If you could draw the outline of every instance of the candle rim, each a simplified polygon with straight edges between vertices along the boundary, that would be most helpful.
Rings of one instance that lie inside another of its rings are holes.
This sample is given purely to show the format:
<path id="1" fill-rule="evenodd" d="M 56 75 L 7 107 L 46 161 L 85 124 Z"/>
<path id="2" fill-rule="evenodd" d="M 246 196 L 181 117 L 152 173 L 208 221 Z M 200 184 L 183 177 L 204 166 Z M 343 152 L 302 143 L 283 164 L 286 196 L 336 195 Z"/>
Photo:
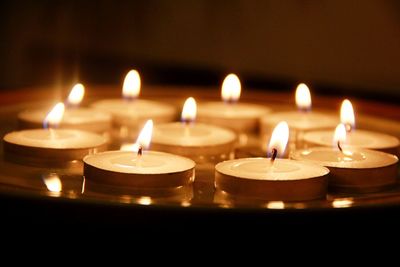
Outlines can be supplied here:
<path id="1" fill-rule="evenodd" d="M 296 180 L 304 180 L 318 178 L 329 174 L 329 169 L 323 166 L 305 161 L 301 161 L 286 159 L 276 159 L 274 164 L 277 163 L 289 163 L 299 165 L 307 166 L 312 168 L 312 171 L 316 172 L 314 174 L 306 177 L 298 177 L 288 178 L 290 174 L 286 174 L 287 179 L 278 177 L 273 178 L 267 177 L 268 172 L 263 174 L 257 173 L 256 177 L 251 175 L 239 174 L 230 169 L 225 169 L 227 165 L 232 166 L 235 162 L 246 161 L 265 161 L 265 163 L 269 163 L 271 158 L 259 157 L 253 157 L 251 158 L 243 158 L 224 161 L 216 164 L 215 169 L 216 171 L 226 175 L 232 176 L 236 178 L 242 179 L 262 181 L 285 182 L 292 182 Z M 290 173 L 293 175 L 293 172 Z"/>
<path id="2" fill-rule="evenodd" d="M 105 163 L 93 162 L 93 158 L 97 158 L 102 156 L 117 155 L 121 156 L 128 155 L 132 155 L 132 157 L 135 157 L 135 152 L 131 151 L 112 150 L 110 151 L 106 151 L 90 155 L 88 155 L 83 158 L 83 162 L 90 165 L 103 170 L 113 172 L 117 172 L 127 174 L 139 174 L 137 175 L 144 174 L 142 175 L 151 174 L 172 174 L 184 172 L 191 169 L 195 169 L 196 163 L 192 159 L 182 156 L 170 153 L 159 151 L 148 150 L 144 151 L 141 157 L 144 158 L 148 155 L 162 155 L 174 158 L 172 160 L 180 159 L 183 162 L 188 162 L 186 167 L 178 165 L 178 169 L 174 171 L 160 172 L 131 172 L 127 169 L 114 167 L 114 169 L 119 169 L 118 171 L 103 167 Z M 176 167 L 176 164 L 175 160 L 173 166 Z"/>
<path id="3" fill-rule="evenodd" d="M 360 148 L 362 147 L 368 149 L 386 149 L 400 146 L 400 140 L 395 136 L 380 132 L 360 129 L 357 129 L 347 134 L 347 142 L 349 147 Z M 315 137 L 322 135 L 326 136 L 332 140 L 333 136 L 333 131 L 329 130 L 316 130 L 314 131 L 310 131 L 305 133 L 303 138 L 305 141 L 317 144 L 320 146 L 330 145 Z M 351 139 L 360 134 L 370 135 L 372 139 L 383 141 L 380 137 L 384 137 L 387 142 L 383 143 L 370 143 L 366 145 L 353 145 L 349 143 Z"/>
<path id="4" fill-rule="evenodd" d="M 367 157 L 362 161 L 343 162 L 323 161 L 314 160 L 308 159 L 304 159 L 301 155 L 302 152 L 315 150 L 319 152 L 324 151 L 334 152 L 338 152 L 336 148 L 328 147 L 312 147 L 307 149 L 303 149 L 294 151 L 291 155 L 291 159 L 304 161 L 311 162 L 316 164 L 325 166 L 329 168 L 357 169 L 369 169 L 382 168 L 393 165 L 398 163 L 398 157 L 394 155 L 387 153 L 379 151 L 346 146 L 344 146 L 343 149 L 349 149 L 351 148 L 353 152 L 358 152 L 372 156 Z M 376 157 L 383 159 L 384 156 L 385 162 L 377 162 L 371 159 Z"/>

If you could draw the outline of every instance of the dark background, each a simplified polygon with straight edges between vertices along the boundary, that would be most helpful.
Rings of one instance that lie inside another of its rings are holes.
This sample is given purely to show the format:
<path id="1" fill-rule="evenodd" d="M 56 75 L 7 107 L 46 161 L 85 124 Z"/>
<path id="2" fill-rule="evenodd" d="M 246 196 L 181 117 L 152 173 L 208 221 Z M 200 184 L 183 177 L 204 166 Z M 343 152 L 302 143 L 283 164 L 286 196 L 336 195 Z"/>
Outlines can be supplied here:
<path id="1" fill-rule="evenodd" d="M 237 72 L 246 86 L 284 90 L 292 90 L 297 82 L 306 81 L 318 93 L 350 95 L 396 101 L 400 98 L 400 2 L 394 0 L 380 1 L 313 1 L 295 0 L 291 1 L 217 0 L 148 0 L 144 1 L 112 0 L 23 0 L 5 0 L 0 3 L 0 89 L 9 89 L 30 86 L 51 86 L 69 85 L 76 81 L 94 84 L 120 84 L 127 70 L 133 67 L 139 69 L 143 75 L 143 82 L 149 84 L 174 84 L 219 85 L 227 72 Z"/>

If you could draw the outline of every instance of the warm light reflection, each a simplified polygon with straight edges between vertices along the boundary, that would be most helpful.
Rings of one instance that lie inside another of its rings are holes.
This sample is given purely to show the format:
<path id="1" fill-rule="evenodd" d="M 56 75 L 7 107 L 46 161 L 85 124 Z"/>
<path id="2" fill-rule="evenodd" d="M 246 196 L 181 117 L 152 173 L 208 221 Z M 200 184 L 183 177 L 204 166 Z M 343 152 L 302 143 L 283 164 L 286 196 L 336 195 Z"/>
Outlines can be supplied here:
<path id="1" fill-rule="evenodd" d="M 137 98 L 139 96 L 140 92 L 141 82 L 139 73 L 135 70 L 130 70 L 132 71 L 129 71 L 124 80 L 123 87 L 123 91 L 122 93 L 124 98 L 131 99 Z"/>
<path id="2" fill-rule="evenodd" d="M 197 111 L 197 107 L 195 99 L 192 97 L 188 97 L 190 98 L 187 98 L 184 104 L 181 115 L 181 118 L 183 122 L 191 122 L 195 120 L 196 118 Z"/>
<path id="3" fill-rule="evenodd" d="M 311 109 L 311 106 L 312 104 L 310 91 L 307 85 L 303 83 L 300 83 L 297 87 L 295 95 L 295 99 L 297 107 L 301 110 L 307 110 Z"/>
<path id="4" fill-rule="evenodd" d="M 346 130 L 349 131 L 350 131 L 355 128 L 355 116 L 352 104 L 348 99 L 345 99 L 342 103 L 340 113 L 340 117 L 341 123 L 342 123 L 346 126 Z"/>
<path id="5" fill-rule="evenodd" d="M 43 127 L 46 128 L 56 127 L 61 121 L 64 113 L 65 108 L 64 104 L 60 102 L 55 105 L 52 110 L 48 113 L 43 122 Z"/>
<path id="6" fill-rule="evenodd" d="M 273 149 L 277 149 L 277 154 L 278 156 L 282 156 L 284 154 L 286 146 L 288 141 L 289 135 L 289 127 L 287 123 L 288 122 L 283 121 L 279 123 L 278 123 L 276 127 L 274 128 L 268 147 L 268 153 L 270 154 Z"/>
<path id="7" fill-rule="evenodd" d="M 340 146 L 344 144 L 346 140 L 346 128 L 344 124 L 340 123 L 341 124 L 338 124 L 335 130 L 334 135 L 333 142 L 333 146 L 336 147 Z"/>
<path id="8" fill-rule="evenodd" d="M 267 203 L 266 203 L 265 207 L 269 209 L 284 209 L 285 207 L 285 205 L 283 201 L 271 201 Z"/>
<path id="9" fill-rule="evenodd" d="M 339 199 L 335 199 L 332 203 L 332 206 L 335 208 L 344 208 L 351 207 L 354 203 L 354 202 L 353 198 L 337 198 Z"/>
<path id="10" fill-rule="evenodd" d="M 120 150 L 123 151 L 132 151 L 137 152 L 138 146 L 138 144 L 134 143 L 123 143 L 122 145 L 121 143 Z"/>
<path id="11" fill-rule="evenodd" d="M 233 74 L 228 74 L 230 75 L 227 75 L 223 82 L 222 87 L 221 94 L 222 100 L 226 101 L 227 102 L 235 102 L 239 100 L 241 92 L 241 84 L 239 79 L 237 75 Z"/>
<path id="12" fill-rule="evenodd" d="M 191 206 L 191 205 L 190 201 L 185 200 L 181 202 L 181 206 L 183 207 L 187 207 Z"/>
<path id="13" fill-rule="evenodd" d="M 51 173 L 43 176 L 43 181 L 47 188 L 49 192 L 54 192 L 58 193 L 62 191 L 62 185 L 61 181 L 59 177 L 56 173 Z"/>
<path id="14" fill-rule="evenodd" d="M 138 198 L 137 203 L 141 205 L 148 205 L 152 204 L 152 200 L 151 197 L 145 196 Z"/>
<path id="15" fill-rule="evenodd" d="M 83 85 L 79 83 L 72 88 L 67 100 L 70 105 L 79 105 L 81 102 L 84 96 L 85 90 Z"/>

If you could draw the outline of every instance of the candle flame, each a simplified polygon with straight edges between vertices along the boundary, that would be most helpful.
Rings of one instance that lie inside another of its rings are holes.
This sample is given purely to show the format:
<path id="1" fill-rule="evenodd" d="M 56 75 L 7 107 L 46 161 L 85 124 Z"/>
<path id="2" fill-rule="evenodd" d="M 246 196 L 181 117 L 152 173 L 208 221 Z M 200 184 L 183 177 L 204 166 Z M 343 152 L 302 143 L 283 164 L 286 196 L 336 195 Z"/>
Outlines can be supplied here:
<path id="1" fill-rule="evenodd" d="M 43 127 L 46 128 L 56 127 L 61 121 L 64 113 L 65 107 L 63 103 L 59 102 L 54 106 L 52 110 L 48 113 L 43 122 Z"/>
<path id="2" fill-rule="evenodd" d="M 278 156 L 282 156 L 284 154 L 286 146 L 288 141 L 289 135 L 289 127 L 287 123 L 288 122 L 283 121 L 278 123 L 276 127 L 274 128 L 268 147 L 268 151 L 269 157 L 272 152 L 275 148 L 277 150 L 277 154 Z"/>
<path id="3" fill-rule="evenodd" d="M 338 124 L 335 130 L 333 141 L 334 148 L 335 147 L 337 147 L 343 144 L 346 140 L 346 129 L 345 125 L 341 123 L 342 124 Z M 340 150 L 340 147 L 339 148 Z"/>
<path id="4" fill-rule="evenodd" d="M 140 93 L 141 82 L 139 73 L 135 70 L 130 70 L 132 71 L 129 71 L 124 80 L 123 87 L 123 91 L 122 93 L 124 98 L 131 99 L 135 99 Z"/>
<path id="5" fill-rule="evenodd" d="M 340 116 L 341 123 L 342 123 L 346 126 L 346 130 L 348 131 L 352 131 L 350 130 L 355 127 L 355 119 L 354 110 L 351 102 L 347 99 L 345 99 L 342 103 L 341 107 Z"/>
<path id="6" fill-rule="evenodd" d="M 47 188 L 49 192 L 55 192 L 57 193 L 62 191 L 62 185 L 61 181 L 59 177 L 56 173 L 51 173 L 43 176 L 43 181 Z"/>
<path id="7" fill-rule="evenodd" d="M 197 111 L 197 107 L 195 99 L 192 97 L 188 97 L 185 102 L 182 110 L 181 117 L 182 121 L 187 122 L 191 122 L 195 120 L 196 118 Z"/>
<path id="8" fill-rule="evenodd" d="M 312 103 L 310 91 L 307 85 L 303 83 L 300 83 L 297 87 L 295 95 L 296 104 L 299 109 L 302 110 L 309 110 L 311 107 Z"/>
<path id="9" fill-rule="evenodd" d="M 135 144 L 138 145 L 132 148 L 136 151 L 134 152 L 138 152 L 140 147 L 144 149 L 148 149 L 150 145 L 152 136 L 153 125 L 153 121 L 152 120 L 148 120 L 145 124 L 138 137 Z"/>
<path id="10" fill-rule="evenodd" d="M 241 84 L 239 79 L 237 75 L 233 74 L 228 74 L 230 75 L 227 75 L 223 82 L 222 87 L 221 93 L 222 99 L 223 100 L 227 102 L 235 102 L 239 100 L 241 92 Z"/>
<path id="11" fill-rule="evenodd" d="M 69 104 L 74 105 L 79 105 L 84 97 L 85 89 L 83 85 L 79 83 L 78 83 L 72 88 L 67 100 Z"/>

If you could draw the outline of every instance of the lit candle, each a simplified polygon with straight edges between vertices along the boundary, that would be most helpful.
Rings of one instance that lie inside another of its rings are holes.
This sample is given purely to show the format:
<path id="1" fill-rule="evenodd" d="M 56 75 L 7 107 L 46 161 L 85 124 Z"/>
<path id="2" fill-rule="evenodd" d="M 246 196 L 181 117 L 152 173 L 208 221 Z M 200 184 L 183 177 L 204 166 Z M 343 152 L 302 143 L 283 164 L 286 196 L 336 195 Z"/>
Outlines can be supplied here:
<path id="1" fill-rule="evenodd" d="M 176 155 L 162 152 L 144 150 L 149 146 L 152 133 L 153 123 L 150 119 L 145 125 L 137 140 L 135 151 L 109 151 L 88 156 L 84 158 L 84 173 L 85 179 L 96 183 L 116 186 L 136 188 L 167 188 L 184 186 L 191 184 L 194 180 L 194 173 L 195 163 L 190 159 Z"/>
<path id="2" fill-rule="evenodd" d="M 370 149 L 390 153 L 395 155 L 399 155 L 399 148 L 400 144 L 399 139 L 393 136 L 377 132 L 372 131 L 360 130 L 355 128 L 355 117 L 353 107 L 350 101 L 346 99 L 342 102 L 340 117 L 342 123 L 346 126 L 347 134 L 346 146 Z M 333 135 L 333 131 L 312 131 L 304 134 L 304 140 L 308 146 L 330 146 Z"/>
<path id="3" fill-rule="evenodd" d="M 59 124 L 59 128 L 84 130 L 99 133 L 103 133 L 109 131 L 111 124 L 111 114 L 90 108 L 81 107 L 79 106 L 84 96 L 84 85 L 77 83 L 72 89 L 68 97 L 64 114 L 60 123 Z M 48 108 L 44 108 L 42 109 L 27 110 L 18 114 L 19 129 L 29 129 L 40 128 L 48 112 Z"/>
<path id="4" fill-rule="evenodd" d="M 301 82 L 296 89 L 296 104 L 298 108 L 298 111 L 279 112 L 264 116 L 261 120 L 261 135 L 265 140 L 269 137 L 275 125 L 280 121 L 286 120 L 291 130 L 290 139 L 290 151 L 294 149 L 302 146 L 303 134 L 308 131 L 322 129 L 332 129 L 338 124 L 338 119 L 334 116 L 319 112 L 311 111 L 312 102 L 311 100 L 311 96 L 308 86 Z"/>
<path id="5" fill-rule="evenodd" d="M 231 160 L 222 162 L 216 165 L 215 170 L 215 184 L 217 189 L 235 195 L 244 196 L 266 200 L 299 201 L 324 198 L 326 194 L 328 169 L 314 164 L 286 159 L 276 159 L 277 156 L 283 155 L 288 139 L 289 133 L 287 122 L 280 122 L 276 127 L 273 132 L 269 145 L 270 158 L 247 158 Z"/>
<path id="6" fill-rule="evenodd" d="M 199 123 L 194 123 L 196 116 L 196 101 L 192 98 L 188 98 L 184 105 L 182 113 L 182 122 L 178 122 L 161 124 L 155 126 L 152 145 L 154 149 L 167 152 L 174 153 L 192 158 L 197 162 L 205 162 L 209 161 L 216 162 L 232 157 L 233 155 L 234 144 L 236 140 L 236 135 L 233 131 L 219 127 L 211 125 Z"/>
<path id="7" fill-rule="evenodd" d="M 346 140 L 346 128 L 344 124 L 337 125 L 333 139 L 334 147 L 314 147 L 307 149 L 295 151 L 290 157 L 297 160 L 307 161 L 328 167 L 330 171 L 329 183 L 330 187 L 343 191 L 356 192 L 370 192 L 379 191 L 396 184 L 398 157 L 387 153 L 359 148 L 348 147 Z"/>
<path id="8" fill-rule="evenodd" d="M 139 93 L 140 95 L 141 82 L 139 74 L 136 70 L 131 70 L 126 76 L 123 85 L 122 96 L 123 94 L 123 99 L 107 99 L 98 101 L 92 104 L 92 107 L 112 113 L 114 125 L 118 127 L 128 127 L 135 134 L 144 124 L 148 119 L 152 119 L 156 123 L 167 122 L 171 121 L 175 118 L 176 112 L 175 107 L 162 103 L 148 100 L 138 99 Z"/>
<path id="9" fill-rule="evenodd" d="M 221 95 L 222 101 L 218 102 L 210 102 L 200 103 L 198 109 L 198 121 L 231 129 L 237 132 L 239 135 L 252 132 L 256 132 L 259 128 L 259 119 L 264 115 L 270 112 L 270 109 L 264 106 L 248 103 L 239 102 L 241 91 L 241 84 L 239 78 L 234 74 L 230 74 L 224 79 L 221 90 Z M 242 145 L 246 144 L 246 136 L 244 136 L 241 143 Z"/>
<path id="10" fill-rule="evenodd" d="M 105 150 L 106 146 L 106 139 L 100 135 L 80 130 L 64 129 L 54 129 L 62 118 L 64 110 L 64 103 L 58 103 L 49 113 L 46 117 L 43 124 L 45 129 L 34 129 L 11 132 L 5 135 L 3 139 L 4 147 L 4 151 L 6 158 L 27 164 L 63 165 L 75 160 L 81 160 L 84 156 L 100 151 Z"/>

